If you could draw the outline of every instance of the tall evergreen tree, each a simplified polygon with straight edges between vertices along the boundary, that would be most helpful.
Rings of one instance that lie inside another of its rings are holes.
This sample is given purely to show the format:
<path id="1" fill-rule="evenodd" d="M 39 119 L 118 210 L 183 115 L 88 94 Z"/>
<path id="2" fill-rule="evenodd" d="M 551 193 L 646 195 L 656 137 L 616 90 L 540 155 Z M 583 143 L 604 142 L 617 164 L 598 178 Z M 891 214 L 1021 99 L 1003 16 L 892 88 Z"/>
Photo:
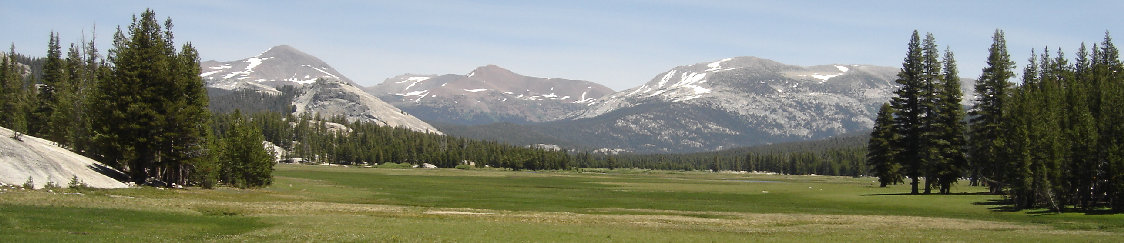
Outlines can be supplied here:
<path id="1" fill-rule="evenodd" d="M 221 161 L 223 162 L 220 174 L 223 181 L 239 188 L 258 187 L 268 186 L 272 183 L 272 173 L 274 162 L 272 156 L 266 152 L 262 145 L 264 140 L 261 131 L 244 117 L 239 111 L 231 114 L 233 122 L 229 132 L 224 139 L 223 154 Z"/>
<path id="2" fill-rule="evenodd" d="M 966 143 L 964 136 L 966 132 L 965 124 L 963 123 L 964 115 L 963 107 L 961 106 L 962 94 L 959 75 L 954 55 L 951 51 L 946 49 L 944 56 L 944 65 L 937 107 L 938 111 L 936 126 L 939 129 L 936 133 L 940 154 L 942 160 L 935 166 L 936 176 L 941 194 L 949 194 L 951 185 L 959 179 L 967 168 Z"/>
<path id="3" fill-rule="evenodd" d="M 28 127 L 27 122 L 29 115 L 29 104 L 34 102 L 34 92 L 30 90 L 30 86 L 26 83 L 23 73 L 15 59 L 15 48 L 13 43 L 10 48 L 5 58 L 1 59 L 0 69 L 4 70 L 0 74 L 0 82 L 2 90 L 4 94 L 0 104 L 0 113 L 8 114 L 4 116 L 0 116 L 0 125 L 21 133 L 28 133 Z"/>
<path id="4" fill-rule="evenodd" d="M 1006 166 L 1007 160 L 999 156 L 1007 143 L 1002 138 L 1001 124 L 1011 85 L 1008 80 L 1014 77 L 1014 62 L 1010 60 L 1003 31 L 997 29 L 992 37 L 993 43 L 989 49 L 987 65 L 983 70 L 975 86 L 976 101 L 969 113 L 972 118 L 969 125 L 970 130 L 969 155 L 971 163 L 973 180 L 983 180 L 989 187 L 992 193 L 999 193 L 1003 186 L 1004 174 L 1010 169 Z"/>
<path id="5" fill-rule="evenodd" d="M 1119 53 L 1107 31 L 1098 51 L 1095 51 L 1092 63 L 1092 69 L 1094 77 L 1094 85 L 1099 88 L 1095 94 L 1099 95 L 1099 111 L 1097 115 L 1099 135 L 1099 149 L 1101 157 L 1100 167 L 1101 171 L 1098 177 L 1104 180 L 1103 190 L 1111 207 L 1115 210 L 1124 210 L 1124 109 L 1119 104 L 1124 103 L 1124 67 L 1119 58 Z"/>
<path id="6" fill-rule="evenodd" d="M 56 141 L 62 140 L 59 135 L 63 133 L 58 131 L 59 124 L 52 124 L 52 118 L 59 105 L 59 92 L 67 89 L 65 86 L 68 81 L 67 73 L 66 60 L 62 58 L 61 46 L 59 42 L 59 37 L 57 33 L 51 31 L 48 47 L 48 51 L 46 59 L 43 65 L 42 84 L 38 88 L 37 97 L 32 115 L 33 122 L 28 123 L 31 135 L 41 136 L 49 140 Z"/>
<path id="7" fill-rule="evenodd" d="M 922 156 L 920 152 L 921 146 L 920 142 L 923 131 L 919 125 L 923 122 L 924 111 L 921 105 L 922 101 L 924 66 L 919 34 L 915 29 L 908 44 L 907 55 L 903 62 L 903 67 L 899 72 L 895 81 L 902 86 L 895 93 L 890 105 L 896 110 L 894 126 L 900 136 L 895 146 L 901 149 L 897 161 L 903 165 L 904 175 L 911 178 L 911 194 L 918 194 L 919 178 L 922 174 L 921 166 Z"/>
<path id="8" fill-rule="evenodd" d="M 922 112 L 921 121 L 918 125 L 921 132 L 919 138 L 918 147 L 921 160 L 919 169 L 925 178 L 924 194 L 930 194 L 932 188 L 936 186 L 939 172 L 939 165 L 945 161 L 941 149 L 949 144 L 941 139 L 940 133 L 943 129 L 940 122 L 941 118 L 939 103 L 941 95 L 940 83 L 943 78 L 942 66 L 935 38 L 931 33 L 927 33 L 925 38 L 922 42 L 922 49 L 923 71 L 919 101 Z"/>
<path id="9" fill-rule="evenodd" d="M 1033 136 L 1038 135 L 1033 124 L 1038 115 L 1035 110 L 1035 101 L 1032 87 L 1038 86 L 1038 67 L 1037 54 L 1032 51 L 1031 56 L 1028 60 L 1029 64 L 1024 68 L 1023 78 L 1021 86 L 1014 88 L 1010 102 L 1008 102 L 1002 125 L 1004 140 L 1008 142 L 1002 155 L 1009 169 L 1002 172 L 1006 174 L 1004 182 L 1009 184 L 1010 190 L 1008 194 L 1017 208 L 1028 208 L 1036 203 L 1035 186 L 1035 178 L 1036 164 Z"/>
<path id="10" fill-rule="evenodd" d="M 1097 183 L 1097 166 L 1098 162 L 1097 143 L 1099 137 L 1096 120 L 1088 104 L 1091 89 L 1089 81 L 1091 77 L 1089 55 L 1083 42 L 1077 54 L 1076 61 L 1074 65 L 1074 78 L 1067 81 L 1066 100 L 1068 109 L 1066 121 L 1068 124 L 1066 132 L 1066 138 L 1069 142 L 1069 152 L 1070 156 L 1067 162 L 1067 180 L 1073 200 L 1073 204 L 1087 210 L 1092 207 L 1096 196 L 1094 189 Z"/>
<path id="11" fill-rule="evenodd" d="M 884 103 L 879 109 L 873 130 L 870 136 L 867 147 L 867 163 L 870 167 L 874 176 L 879 177 L 880 187 L 885 187 L 890 184 L 895 184 L 903 182 L 901 171 L 901 165 L 895 161 L 899 149 L 893 146 L 897 144 L 898 136 L 894 128 L 893 117 L 894 110 L 889 103 Z"/>

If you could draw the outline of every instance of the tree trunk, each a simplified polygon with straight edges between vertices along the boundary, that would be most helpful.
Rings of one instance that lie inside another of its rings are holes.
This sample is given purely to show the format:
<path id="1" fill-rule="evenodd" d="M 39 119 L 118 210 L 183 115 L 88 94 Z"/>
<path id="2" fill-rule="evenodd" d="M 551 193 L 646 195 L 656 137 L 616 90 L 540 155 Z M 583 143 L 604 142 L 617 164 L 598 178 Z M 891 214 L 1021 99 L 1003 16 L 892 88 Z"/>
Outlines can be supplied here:
<path id="1" fill-rule="evenodd" d="M 919 187 L 918 189 L 919 183 L 919 178 L 915 177 L 911 177 L 911 194 L 919 194 Z"/>

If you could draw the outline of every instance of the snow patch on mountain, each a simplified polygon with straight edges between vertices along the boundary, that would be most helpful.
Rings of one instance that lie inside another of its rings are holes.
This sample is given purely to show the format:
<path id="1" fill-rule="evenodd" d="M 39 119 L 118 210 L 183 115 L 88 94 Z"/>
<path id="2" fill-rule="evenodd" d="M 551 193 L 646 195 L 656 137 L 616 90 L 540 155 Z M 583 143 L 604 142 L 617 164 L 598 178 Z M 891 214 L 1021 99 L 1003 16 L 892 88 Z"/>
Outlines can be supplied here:
<path id="1" fill-rule="evenodd" d="M 415 114 L 433 115 L 429 119 L 439 119 L 443 122 L 456 123 L 450 119 L 471 120 L 475 119 L 514 122 L 557 120 L 570 113 L 583 108 L 585 104 L 614 91 L 592 82 L 557 78 L 540 78 L 521 75 L 494 65 L 485 65 L 477 68 L 465 75 L 448 74 L 440 75 L 419 75 L 407 74 L 389 78 L 382 83 L 367 89 L 371 93 Z"/>
<path id="2" fill-rule="evenodd" d="M 725 58 L 725 59 L 707 64 L 708 69 L 704 71 L 708 72 L 712 72 L 721 71 L 723 70 L 721 66 L 722 63 L 725 62 L 732 60 L 734 58 Z"/>
<path id="3" fill-rule="evenodd" d="M 867 129 L 873 124 L 873 115 L 878 105 L 888 100 L 896 86 L 892 81 L 897 68 L 849 65 L 829 65 L 805 67 L 778 63 L 770 60 L 752 57 L 738 57 L 677 67 L 655 76 L 651 81 L 638 87 L 612 94 L 588 103 L 587 109 L 572 114 L 569 119 L 615 120 L 614 129 L 603 132 L 626 138 L 638 136 L 653 136 L 659 139 L 648 146 L 632 147 L 641 151 L 684 151 L 683 147 L 695 147 L 696 151 L 747 144 L 732 138 L 753 134 L 749 141 L 774 139 L 795 140 L 816 138 Z M 705 117 L 680 117 L 688 110 L 713 110 L 709 117 L 723 119 L 710 121 Z M 621 117 L 599 117 L 610 114 L 629 114 L 633 112 L 644 112 Z M 662 113 L 656 111 L 681 107 L 681 112 Z M 730 138 L 730 144 L 714 141 L 714 137 Z M 632 107 L 646 107 L 637 111 Z M 667 125 L 658 129 L 650 126 L 660 126 Z"/>

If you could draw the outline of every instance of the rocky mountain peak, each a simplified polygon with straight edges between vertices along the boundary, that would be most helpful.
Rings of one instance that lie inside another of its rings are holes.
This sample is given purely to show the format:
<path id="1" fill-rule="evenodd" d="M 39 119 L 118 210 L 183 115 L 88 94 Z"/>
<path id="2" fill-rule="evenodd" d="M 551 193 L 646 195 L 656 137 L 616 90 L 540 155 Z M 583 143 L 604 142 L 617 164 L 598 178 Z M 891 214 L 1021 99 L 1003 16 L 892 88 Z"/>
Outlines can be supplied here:
<path id="1" fill-rule="evenodd" d="M 498 82 L 507 82 L 525 79 L 527 77 L 498 66 L 489 64 L 491 65 L 482 66 L 475 69 L 466 76 L 487 82 L 489 81 Z"/>
<path id="2" fill-rule="evenodd" d="M 318 58 L 287 45 L 278 45 L 256 56 L 240 60 L 227 62 L 209 61 L 201 63 L 202 71 L 201 77 L 205 79 L 210 87 L 232 90 L 250 87 L 257 87 L 262 85 L 270 87 L 277 87 L 285 85 L 298 85 L 310 84 L 321 78 L 328 78 L 340 80 L 354 85 L 355 83 Z M 252 85 L 247 83 L 262 84 L 260 85 Z"/>
<path id="3" fill-rule="evenodd" d="M 258 57 L 262 58 L 275 57 L 287 57 L 298 56 L 309 57 L 314 59 L 316 58 L 295 48 L 291 46 L 287 45 L 279 45 L 273 47 L 262 53 Z"/>

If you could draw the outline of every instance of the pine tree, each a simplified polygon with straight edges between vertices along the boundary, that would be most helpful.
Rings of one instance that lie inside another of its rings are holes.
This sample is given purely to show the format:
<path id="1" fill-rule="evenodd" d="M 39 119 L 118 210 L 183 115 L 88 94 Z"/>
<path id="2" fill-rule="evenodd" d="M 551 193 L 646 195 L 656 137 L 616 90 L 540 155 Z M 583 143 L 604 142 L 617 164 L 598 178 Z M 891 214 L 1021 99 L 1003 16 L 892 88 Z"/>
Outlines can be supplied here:
<path id="1" fill-rule="evenodd" d="M 1065 135 L 1069 143 L 1069 152 L 1071 156 L 1067 162 L 1068 174 L 1067 179 L 1075 205 L 1087 210 L 1092 207 L 1096 198 L 1094 189 L 1097 183 L 1097 166 L 1098 162 L 1097 143 L 1099 137 L 1096 120 L 1088 104 L 1091 91 L 1090 82 L 1092 73 L 1090 69 L 1089 55 L 1083 42 L 1078 52 L 1074 66 L 1075 77 L 1068 82 L 1066 93 L 1066 102 L 1068 107 L 1067 118 L 1068 127 Z"/>
<path id="2" fill-rule="evenodd" d="M 961 105 L 962 93 L 958 71 L 953 53 L 946 49 L 944 56 L 944 66 L 940 86 L 939 101 L 937 105 L 939 130 L 937 131 L 938 141 L 941 141 L 939 149 L 942 159 L 935 168 L 941 194 L 949 194 L 951 185 L 959 179 L 967 168 L 967 160 L 965 150 L 966 143 L 964 136 L 966 129 L 963 122 L 964 112 Z"/>
<path id="3" fill-rule="evenodd" d="M 220 174 L 223 181 L 236 187 L 242 188 L 267 186 L 272 183 L 273 158 L 262 146 L 264 139 L 260 130 L 255 126 L 248 122 L 242 114 L 237 111 L 231 115 L 233 120 L 231 129 L 224 139 L 223 154 L 221 161 L 223 162 Z"/>
<path id="4" fill-rule="evenodd" d="M 871 167 L 873 175 L 879 178 L 880 187 L 885 187 L 890 184 L 895 184 L 903 182 L 901 171 L 901 165 L 894 161 L 899 150 L 893 146 L 897 143 L 898 136 L 893 125 L 893 115 L 894 111 L 889 103 L 884 103 L 879 110 L 874 127 L 867 145 L 867 164 Z"/>
<path id="5" fill-rule="evenodd" d="M 1009 170 L 1003 171 L 1007 174 L 1004 182 L 1009 184 L 1010 190 L 1008 194 L 1016 208 L 1029 208 L 1036 204 L 1035 181 L 1035 171 L 1039 170 L 1035 164 L 1040 161 L 1035 159 L 1034 136 L 1038 135 L 1033 123 L 1039 118 L 1035 109 L 1037 104 L 1033 88 L 1039 84 L 1037 55 L 1033 50 L 1028 60 L 1029 64 L 1024 69 L 1022 84 L 1014 89 L 1003 120 L 1004 140 L 1008 142 L 1002 157 L 1007 160 Z"/>
<path id="6" fill-rule="evenodd" d="M 193 45 L 187 44 L 182 47 L 180 54 L 175 55 L 172 73 L 174 89 L 170 89 L 171 93 L 167 94 L 170 102 L 166 103 L 164 109 L 167 113 L 162 124 L 166 132 L 161 153 L 168 155 L 168 162 L 165 166 L 169 172 L 163 176 L 165 181 L 183 184 L 187 183 L 185 174 L 190 173 L 190 167 L 202 163 L 209 163 L 207 153 L 206 133 L 210 131 L 208 124 L 210 117 L 208 110 L 208 99 L 204 83 L 199 75 L 200 69 L 198 54 Z"/>
<path id="7" fill-rule="evenodd" d="M 142 182 L 150 178 L 176 183 L 185 183 L 184 178 L 190 178 L 188 168 L 195 159 L 206 158 L 206 123 L 208 119 L 206 94 L 199 77 L 198 54 L 190 45 L 185 45 L 182 52 L 177 53 L 173 44 L 170 19 L 161 27 L 152 10 L 147 10 L 128 27 L 128 37 L 118 28 L 108 59 L 113 65 L 111 76 L 99 81 L 90 108 L 93 115 L 90 119 L 97 151 L 99 160 L 127 171 L 135 182 Z"/>
<path id="8" fill-rule="evenodd" d="M 918 150 L 921 160 L 919 164 L 922 175 L 926 178 L 925 182 L 924 193 L 929 194 L 932 188 L 936 186 L 939 172 L 939 166 L 944 160 L 941 148 L 948 145 L 947 141 L 941 140 L 940 134 L 942 127 L 939 106 L 940 91 L 939 87 L 942 79 L 942 66 L 935 38 L 931 33 L 927 33 L 925 38 L 922 42 L 922 61 L 923 70 L 919 101 L 922 115 L 919 123 L 920 137 Z"/>
<path id="9" fill-rule="evenodd" d="M 21 78 L 13 58 L 14 53 L 9 53 L 0 57 L 0 114 L 6 114 L 0 117 L 0 125 L 18 132 L 26 132 L 22 123 L 22 112 L 19 108 L 22 104 L 23 93 L 24 86 Z"/>
<path id="10" fill-rule="evenodd" d="M 976 101 L 969 113 L 972 117 L 969 126 L 970 131 L 969 152 L 973 180 L 983 180 L 989 187 L 992 193 L 1000 193 L 1005 173 L 1009 170 L 1006 166 L 1008 160 L 999 156 L 1007 144 L 1002 138 L 1002 123 L 1011 84 L 1007 81 L 1014 76 L 1013 68 L 1015 64 L 1010 59 L 1007 49 L 1003 31 L 997 29 L 993 36 L 993 43 L 989 49 L 987 65 L 983 70 L 975 86 Z"/>
<path id="11" fill-rule="evenodd" d="M 24 78 L 23 73 L 15 59 L 15 44 L 11 45 L 8 53 L 0 65 L 0 69 L 4 70 L 0 76 L 0 83 L 4 84 L 3 86 L 5 97 L 0 105 L 0 111 L 7 116 L 0 116 L 0 125 L 21 133 L 29 133 L 27 122 L 30 115 L 30 106 L 33 102 L 35 93 L 27 83 Z"/>
<path id="12" fill-rule="evenodd" d="M 1101 157 L 1099 178 L 1104 180 L 1103 190 L 1111 207 L 1115 210 L 1120 211 L 1124 210 L 1124 109 L 1118 104 L 1124 104 L 1124 66 L 1119 59 L 1119 53 L 1107 31 L 1099 49 L 1095 48 L 1094 57 L 1092 63 L 1092 70 L 1094 77 L 1094 84 L 1098 91 L 1093 93 L 1099 96 L 1099 108 L 1096 114 L 1100 136 L 1098 147 Z"/>
<path id="13" fill-rule="evenodd" d="M 56 123 L 64 121 L 56 121 L 51 119 L 60 104 L 59 98 L 63 95 L 59 91 L 64 91 L 68 88 L 64 86 L 68 82 L 66 61 L 62 57 L 62 53 L 58 34 L 51 31 L 48 47 L 48 54 L 43 65 L 43 69 L 42 80 L 43 84 L 39 86 L 32 116 L 33 122 L 29 123 L 29 128 L 32 135 L 40 136 L 50 140 L 58 142 L 63 138 L 59 136 L 65 133 L 60 131 L 61 124 Z M 70 102 L 68 100 L 61 102 Z"/>
<path id="14" fill-rule="evenodd" d="M 79 84 L 78 80 L 82 79 L 83 74 L 81 72 L 82 66 L 77 47 L 72 44 L 67 53 L 67 57 L 62 60 L 64 71 L 62 76 L 68 78 L 56 82 L 56 87 L 53 88 L 54 94 L 54 100 L 48 105 L 52 111 L 47 118 L 47 136 L 61 146 L 69 148 L 74 148 L 73 134 L 77 124 L 81 124 L 75 121 L 79 111 L 75 107 L 80 106 L 79 99 L 76 93 Z"/>
<path id="15" fill-rule="evenodd" d="M 894 126 L 900 137 L 894 146 L 901 149 L 896 160 L 903 165 L 904 175 L 911 178 L 911 194 L 918 194 L 919 178 L 922 173 L 921 169 L 920 138 L 923 132 L 920 126 L 923 115 L 921 95 L 923 91 L 923 81 L 924 69 L 920 44 L 920 37 L 915 29 L 908 44 L 908 50 L 901 69 L 895 82 L 901 85 L 892 99 L 891 104 L 895 111 Z"/>

